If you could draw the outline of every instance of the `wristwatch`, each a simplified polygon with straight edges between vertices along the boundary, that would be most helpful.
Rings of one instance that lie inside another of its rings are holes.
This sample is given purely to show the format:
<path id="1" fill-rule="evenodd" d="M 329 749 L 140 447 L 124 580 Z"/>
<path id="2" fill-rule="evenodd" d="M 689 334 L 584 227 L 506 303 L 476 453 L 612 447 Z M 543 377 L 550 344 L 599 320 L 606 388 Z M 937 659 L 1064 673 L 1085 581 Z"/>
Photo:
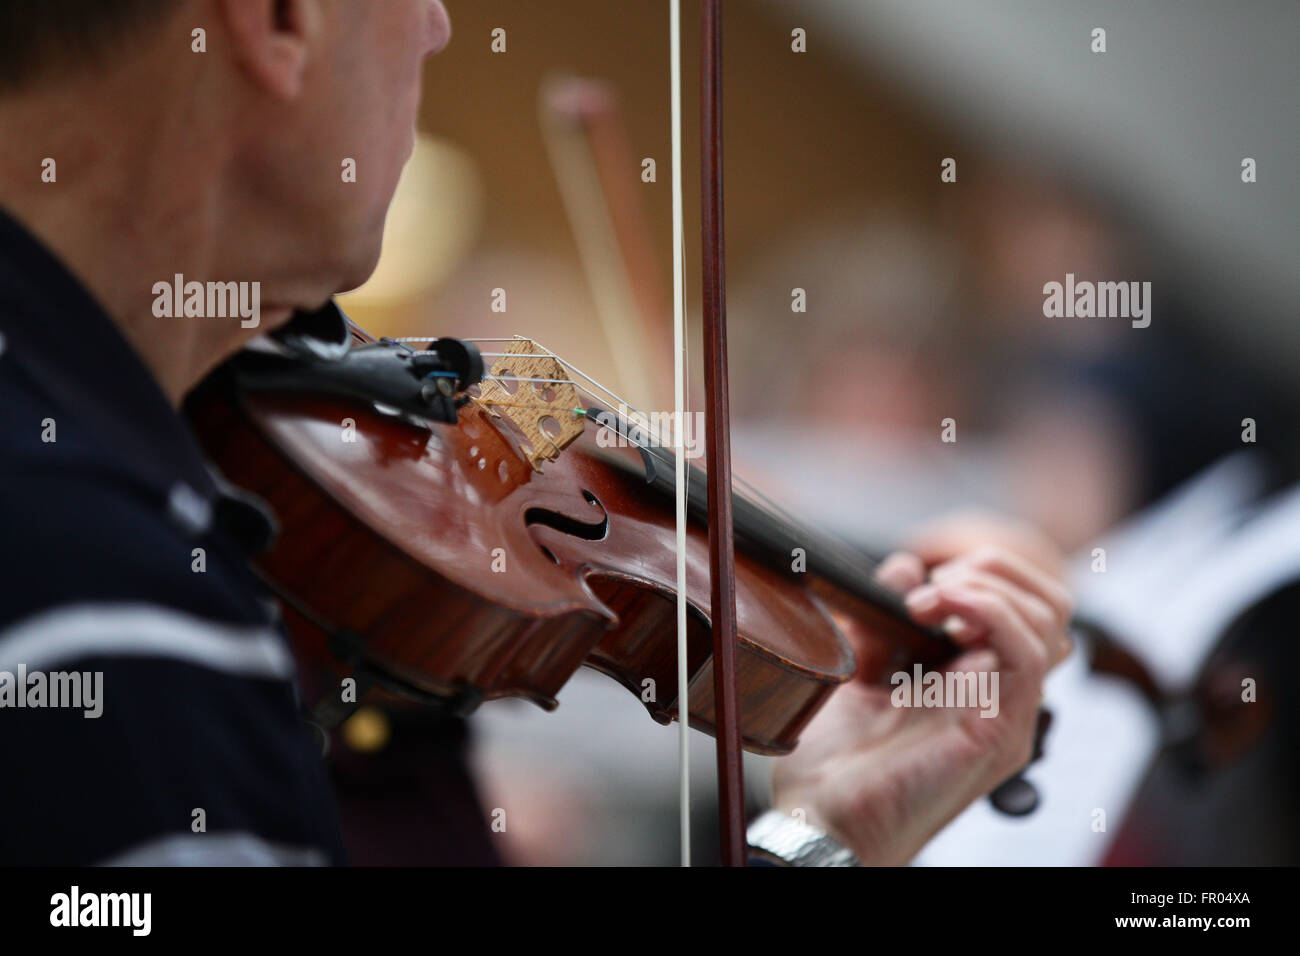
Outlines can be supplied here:
<path id="1" fill-rule="evenodd" d="M 762 814 L 751 823 L 746 833 L 751 855 L 759 861 L 784 866 L 817 867 L 850 867 L 861 865 L 852 852 L 823 831 L 781 811 L 773 809 Z"/>

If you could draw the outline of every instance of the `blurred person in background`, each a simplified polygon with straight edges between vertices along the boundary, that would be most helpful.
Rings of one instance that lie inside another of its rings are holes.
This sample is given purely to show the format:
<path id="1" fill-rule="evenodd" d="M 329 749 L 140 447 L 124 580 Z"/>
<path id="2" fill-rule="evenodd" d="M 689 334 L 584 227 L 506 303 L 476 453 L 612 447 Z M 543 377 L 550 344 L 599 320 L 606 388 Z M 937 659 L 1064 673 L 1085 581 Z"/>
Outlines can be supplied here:
<path id="1" fill-rule="evenodd" d="M 1059 547 L 1072 552 L 1240 446 L 1244 414 L 1261 422 L 1256 450 L 1267 462 L 1275 487 L 1296 479 L 1294 404 L 1234 353 L 1214 347 L 1177 293 L 1179 283 L 1138 236 L 1077 189 L 993 165 L 938 225 L 875 209 L 816 220 L 775 245 L 756 269 L 738 278 L 737 309 L 749 319 L 734 331 L 737 446 L 749 469 L 830 521 L 840 502 L 828 489 L 874 503 L 861 514 L 834 519 L 847 533 L 875 549 L 958 505 L 1014 515 L 1046 531 Z M 1043 283 L 1070 272 L 1081 279 L 1157 275 L 1160 321 L 1136 331 L 1125 322 L 1044 317 Z M 807 313 L 791 312 L 791 289 L 805 291 Z M 955 421 L 955 442 L 938 440 L 947 418 Z"/>

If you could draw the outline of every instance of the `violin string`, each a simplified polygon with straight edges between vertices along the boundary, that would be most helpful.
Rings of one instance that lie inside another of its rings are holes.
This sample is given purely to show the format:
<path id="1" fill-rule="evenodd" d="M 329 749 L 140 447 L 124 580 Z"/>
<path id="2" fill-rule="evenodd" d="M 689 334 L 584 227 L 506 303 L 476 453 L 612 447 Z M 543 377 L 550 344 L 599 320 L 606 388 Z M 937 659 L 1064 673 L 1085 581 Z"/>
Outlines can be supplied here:
<path id="1" fill-rule="evenodd" d="M 556 379 L 509 376 L 484 375 L 483 380 L 494 380 L 508 382 L 558 384 L 577 385 L 579 384 L 571 379 Z"/>
<path id="2" fill-rule="evenodd" d="M 576 418 L 586 416 L 586 409 L 579 407 L 574 407 L 540 404 L 509 402 L 494 400 L 488 400 L 478 399 L 478 404 L 490 406 L 525 408 L 536 410 L 545 410 L 570 413 Z"/>
<path id="3" fill-rule="evenodd" d="M 500 352 L 480 352 L 480 354 L 486 357 L 513 358 L 528 357 L 528 353 Z M 534 341 L 528 340 L 534 345 L 540 348 L 545 348 Z"/>
<path id="4" fill-rule="evenodd" d="M 512 375 L 500 376 L 485 374 L 481 380 L 523 383 L 548 384 L 558 384 L 579 385 L 571 379 L 557 379 L 526 377 L 519 377 Z M 457 372 L 429 372 L 427 377 L 458 378 Z"/>

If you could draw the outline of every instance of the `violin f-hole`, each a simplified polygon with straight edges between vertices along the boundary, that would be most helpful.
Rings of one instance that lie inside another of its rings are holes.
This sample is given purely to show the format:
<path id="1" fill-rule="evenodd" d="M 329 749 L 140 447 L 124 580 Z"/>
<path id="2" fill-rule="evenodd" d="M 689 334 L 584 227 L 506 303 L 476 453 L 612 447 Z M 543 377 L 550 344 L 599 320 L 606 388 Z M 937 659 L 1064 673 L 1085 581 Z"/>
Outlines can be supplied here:
<path id="1" fill-rule="evenodd" d="M 526 526 L 541 525 L 552 528 L 562 533 L 588 541 L 601 541 L 607 536 L 609 529 L 609 517 L 599 499 L 590 491 L 583 489 L 581 493 L 586 501 L 600 510 L 602 519 L 593 523 L 587 523 L 566 515 L 540 507 L 533 507 L 526 510 L 524 517 Z"/>

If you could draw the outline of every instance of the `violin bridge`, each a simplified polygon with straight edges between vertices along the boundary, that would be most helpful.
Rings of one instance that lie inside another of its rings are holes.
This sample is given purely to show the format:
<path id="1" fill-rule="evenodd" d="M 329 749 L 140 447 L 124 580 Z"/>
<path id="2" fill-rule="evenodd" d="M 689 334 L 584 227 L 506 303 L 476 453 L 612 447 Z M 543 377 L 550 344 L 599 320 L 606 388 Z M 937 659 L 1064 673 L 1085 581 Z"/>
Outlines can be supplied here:
<path id="1" fill-rule="evenodd" d="M 518 339 L 509 343 L 504 350 L 508 354 L 497 358 L 480 387 L 480 394 L 473 400 L 491 414 L 509 420 L 518 428 L 529 444 L 521 450 L 529 463 L 536 471 L 542 471 L 542 460 L 556 460 L 564 449 L 585 432 L 585 420 L 581 399 L 568 371 L 557 359 L 529 339 Z M 512 391 L 508 386 L 512 380 L 516 383 Z"/>

